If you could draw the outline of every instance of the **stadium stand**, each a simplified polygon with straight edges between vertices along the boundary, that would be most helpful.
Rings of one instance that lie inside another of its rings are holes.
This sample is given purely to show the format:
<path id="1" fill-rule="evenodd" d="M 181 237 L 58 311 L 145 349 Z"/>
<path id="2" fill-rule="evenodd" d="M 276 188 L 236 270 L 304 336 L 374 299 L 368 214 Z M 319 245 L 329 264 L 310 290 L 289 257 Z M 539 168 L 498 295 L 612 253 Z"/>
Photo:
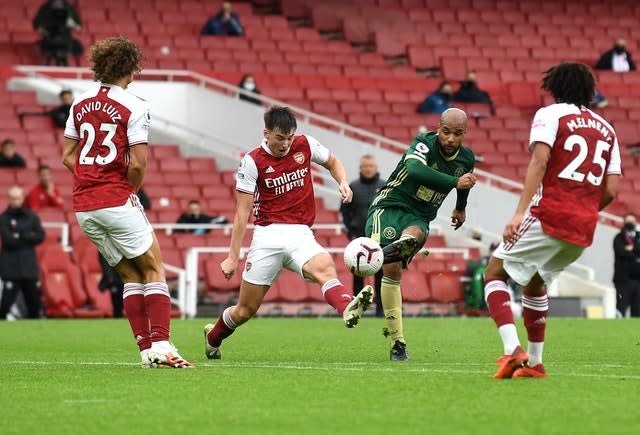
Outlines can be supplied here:
<path id="1" fill-rule="evenodd" d="M 640 14 L 640 6 L 634 1 L 577 0 L 563 4 L 553 1 L 451 0 L 355 0 L 348 3 L 337 1 L 289 0 L 233 3 L 246 29 L 246 37 L 234 38 L 201 37 L 197 34 L 212 6 L 204 0 L 175 2 L 166 0 L 111 0 L 108 6 L 89 0 L 76 1 L 83 20 L 83 30 L 77 35 L 86 48 L 100 38 L 122 33 L 138 43 L 146 56 L 145 68 L 191 69 L 234 84 L 248 71 L 256 77 L 263 94 L 407 143 L 422 125 L 434 129 L 438 117 L 415 114 L 416 105 L 444 79 L 461 80 L 469 69 L 476 70 L 483 88 L 490 92 L 497 111 L 490 117 L 483 105 L 460 105 L 474 117 L 466 140 L 483 159 L 478 167 L 509 178 L 521 179 L 527 166 L 526 144 L 528 126 L 534 109 L 549 101 L 539 89 L 540 72 L 552 64 L 570 58 L 592 64 L 618 34 L 627 35 L 629 51 L 639 54 L 640 34 L 635 17 Z M 233 172 L 219 171 L 213 159 L 181 156 L 179 145 L 153 145 L 151 149 L 151 166 L 144 185 L 154 205 L 148 214 L 152 222 L 173 223 L 189 198 L 201 198 L 207 212 L 233 216 Z M 71 243 L 75 250 L 84 238 L 69 208 L 72 178 L 58 163 L 62 137 L 47 118 L 18 118 L 17 113 L 41 110 L 34 93 L 10 91 L 1 85 L 0 132 L 18 142 L 18 152 L 26 158 L 28 169 L 0 171 L 0 184 L 26 183 L 39 163 L 50 163 L 65 197 L 65 213 L 42 212 L 45 221 L 65 221 L 71 225 Z M 76 256 L 62 251 L 58 264 L 43 261 L 46 306 L 68 307 L 51 315 L 74 316 L 107 315 L 93 291 L 96 270 Z M 636 121 L 640 113 L 640 73 L 597 72 L 598 87 L 611 103 L 600 111 L 613 122 L 619 134 L 629 177 L 640 173 L 638 163 L 626 146 L 640 143 Z M 31 28 L 31 20 L 41 0 L 25 0 L 16 5 L 10 2 L 0 3 L 0 64 L 40 64 L 36 33 Z M 463 268 L 458 259 L 430 256 L 428 262 L 416 262 L 407 278 L 406 300 L 441 302 L 446 306 L 462 299 L 456 277 Z M 166 262 L 184 267 L 184 250 L 203 241 L 223 247 L 229 240 L 215 231 L 202 240 L 158 233 Z M 221 283 L 214 255 L 203 259 L 202 276 L 206 283 L 205 300 L 227 303 L 238 283 Z M 622 184 L 620 198 L 609 211 L 621 213 L 638 201 L 638 182 Z M 338 223 L 338 213 L 319 204 L 318 223 Z M 292 299 L 282 283 L 270 292 L 269 303 Z M 78 270 L 84 274 L 84 289 L 70 287 Z M 344 246 L 343 236 L 325 236 L 328 246 Z M 432 236 L 429 246 L 442 245 L 445 240 Z M 206 181 L 191 174 L 207 171 Z M 82 311 L 87 304 L 97 307 L 93 312 Z M 425 306 L 418 306 L 413 312 L 425 313 Z M 341 279 L 348 281 L 347 271 L 340 271 Z M 210 188 L 218 181 L 224 188 Z"/>

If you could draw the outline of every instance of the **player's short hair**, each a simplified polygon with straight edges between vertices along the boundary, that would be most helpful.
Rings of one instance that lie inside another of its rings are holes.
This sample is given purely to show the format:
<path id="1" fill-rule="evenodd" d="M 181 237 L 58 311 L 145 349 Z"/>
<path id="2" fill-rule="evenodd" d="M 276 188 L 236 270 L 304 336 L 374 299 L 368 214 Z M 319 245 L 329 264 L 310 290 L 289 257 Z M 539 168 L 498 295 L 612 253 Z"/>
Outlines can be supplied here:
<path id="1" fill-rule="evenodd" d="M 72 95 L 72 91 L 69 89 L 63 89 L 59 94 L 59 98 L 61 98 L 65 95 L 67 94 Z"/>
<path id="2" fill-rule="evenodd" d="M 38 174 L 44 170 L 51 170 L 51 167 L 47 164 L 40 164 L 37 169 Z"/>
<path id="3" fill-rule="evenodd" d="M 277 129 L 284 133 L 289 133 L 295 131 L 297 128 L 297 123 L 295 115 L 291 109 L 287 107 L 277 106 L 272 106 L 264 113 L 264 120 L 265 128 L 271 131 Z"/>
<path id="4" fill-rule="evenodd" d="M 141 63 L 142 57 L 141 52 L 138 46 L 123 36 L 108 38 L 97 42 L 90 48 L 89 58 L 91 65 L 95 80 L 100 82 L 112 84 L 121 79 L 131 74 L 141 70 Z"/>
<path id="5" fill-rule="evenodd" d="M 3 147 L 9 144 L 14 144 L 15 146 L 15 142 L 14 140 L 10 138 L 6 138 L 1 142 L 0 147 Z"/>
<path id="6" fill-rule="evenodd" d="M 595 79 L 590 67 L 582 63 L 570 62 L 564 62 L 550 68 L 544 72 L 544 76 L 541 84 L 541 88 L 551 93 L 554 98 L 557 102 L 573 104 L 581 106 L 589 107 L 595 93 Z"/>
<path id="7" fill-rule="evenodd" d="M 193 204 L 199 205 L 201 204 L 199 200 L 195 199 L 192 199 L 188 201 L 187 206 L 188 206 L 195 205 Z"/>

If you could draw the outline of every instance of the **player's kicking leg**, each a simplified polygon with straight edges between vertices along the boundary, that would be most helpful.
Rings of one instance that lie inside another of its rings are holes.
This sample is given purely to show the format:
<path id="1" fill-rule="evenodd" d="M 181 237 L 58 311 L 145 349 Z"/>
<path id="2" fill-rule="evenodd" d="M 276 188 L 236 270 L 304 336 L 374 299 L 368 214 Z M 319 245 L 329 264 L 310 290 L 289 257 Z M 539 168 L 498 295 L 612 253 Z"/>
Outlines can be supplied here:
<path id="1" fill-rule="evenodd" d="M 384 264 L 399 262 L 401 262 L 403 269 L 406 269 L 413 256 L 419 251 L 423 243 L 422 243 L 414 236 L 410 234 L 403 234 L 399 239 L 386 246 L 383 248 L 384 260 Z"/>
<path id="2" fill-rule="evenodd" d="M 334 262 L 331 256 L 321 247 L 314 241 L 318 253 L 310 258 L 304 265 L 302 269 L 304 275 L 310 277 L 316 282 L 320 284 L 322 292 L 327 303 L 336 309 L 339 315 L 343 317 L 344 324 L 348 328 L 356 327 L 373 300 L 373 287 L 367 285 L 354 297 L 353 290 L 348 291 L 338 278 Z"/>

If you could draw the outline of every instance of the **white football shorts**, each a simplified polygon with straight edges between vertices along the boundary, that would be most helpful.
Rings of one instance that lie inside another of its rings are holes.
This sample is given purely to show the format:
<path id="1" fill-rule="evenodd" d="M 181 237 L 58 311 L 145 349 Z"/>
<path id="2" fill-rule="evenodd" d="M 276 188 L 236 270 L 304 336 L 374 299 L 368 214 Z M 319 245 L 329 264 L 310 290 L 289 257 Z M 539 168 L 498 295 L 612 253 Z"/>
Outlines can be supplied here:
<path id="1" fill-rule="evenodd" d="M 296 272 L 304 279 L 302 268 L 311 258 L 318 254 L 327 252 L 316 240 L 309 226 L 297 224 L 272 224 L 267 226 L 258 226 L 254 228 L 253 236 L 242 277 L 245 281 L 257 285 L 272 285 L 278 277 L 283 268 Z"/>
<path id="2" fill-rule="evenodd" d="M 82 212 L 76 212 L 76 217 L 85 234 L 97 247 L 100 252 L 111 266 L 118 264 L 124 257 L 128 259 L 136 258 L 146 252 L 151 246 L 153 242 L 153 229 L 146 216 L 137 196 L 132 194 L 124 205 Z"/>
<path id="3" fill-rule="evenodd" d="M 504 269 L 514 281 L 521 285 L 526 286 L 537 271 L 547 286 L 569 265 L 579 258 L 585 247 L 578 246 L 548 235 L 543 232 L 540 221 L 532 216 L 526 215 L 518 231 L 523 235 L 514 243 L 507 243 L 501 242 L 493 253 L 494 256 L 503 260 Z"/>

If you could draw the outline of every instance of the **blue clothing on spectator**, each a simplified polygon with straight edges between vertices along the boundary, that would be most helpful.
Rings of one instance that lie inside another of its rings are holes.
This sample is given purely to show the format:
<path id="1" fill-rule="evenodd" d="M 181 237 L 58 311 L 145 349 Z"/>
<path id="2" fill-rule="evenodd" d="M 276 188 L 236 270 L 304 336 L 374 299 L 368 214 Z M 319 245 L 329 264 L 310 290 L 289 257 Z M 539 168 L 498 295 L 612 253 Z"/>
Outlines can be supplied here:
<path id="1" fill-rule="evenodd" d="M 451 96 L 452 95 L 440 92 L 435 92 L 427 97 L 419 106 L 417 110 L 420 113 L 427 113 L 442 114 L 446 110 L 451 107 Z"/>
<path id="2" fill-rule="evenodd" d="M 243 29 L 240 23 L 239 17 L 231 11 L 229 20 L 225 23 L 223 13 L 219 13 L 208 20 L 203 27 L 201 31 L 201 35 L 231 36 L 243 36 Z"/>

